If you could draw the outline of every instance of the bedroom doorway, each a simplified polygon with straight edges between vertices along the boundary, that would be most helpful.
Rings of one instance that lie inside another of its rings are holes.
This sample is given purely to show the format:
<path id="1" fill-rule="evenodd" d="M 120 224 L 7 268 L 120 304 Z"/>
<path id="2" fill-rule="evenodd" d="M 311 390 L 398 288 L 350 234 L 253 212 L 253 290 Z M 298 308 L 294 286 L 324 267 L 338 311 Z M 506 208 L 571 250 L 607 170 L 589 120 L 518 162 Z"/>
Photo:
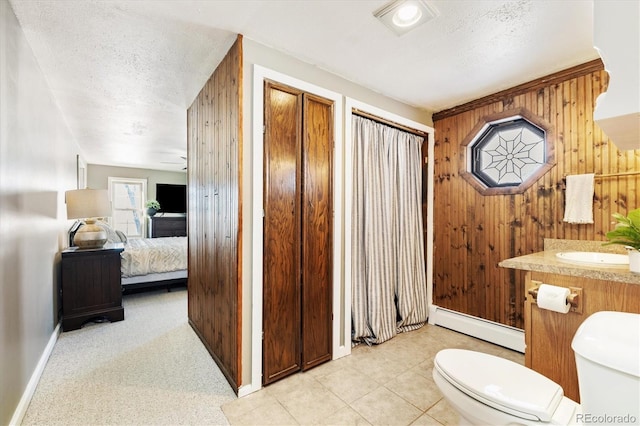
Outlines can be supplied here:
<path id="1" fill-rule="evenodd" d="M 332 359 L 333 235 L 333 101 L 271 81 L 264 81 L 264 187 L 263 300 L 263 386 L 301 370 L 305 371 Z"/>

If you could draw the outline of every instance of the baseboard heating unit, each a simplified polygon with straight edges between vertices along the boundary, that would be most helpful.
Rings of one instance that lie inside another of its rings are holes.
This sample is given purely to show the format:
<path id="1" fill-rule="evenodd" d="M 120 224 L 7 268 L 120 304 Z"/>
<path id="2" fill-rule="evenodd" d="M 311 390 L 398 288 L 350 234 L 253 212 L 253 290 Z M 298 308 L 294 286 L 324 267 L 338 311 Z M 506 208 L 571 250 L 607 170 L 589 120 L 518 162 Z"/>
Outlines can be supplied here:
<path id="1" fill-rule="evenodd" d="M 525 349 L 524 331 L 519 329 L 498 323 L 451 310 L 432 305 L 430 308 L 429 320 L 429 324 L 436 325 L 475 337 L 519 352 L 524 353 Z"/>

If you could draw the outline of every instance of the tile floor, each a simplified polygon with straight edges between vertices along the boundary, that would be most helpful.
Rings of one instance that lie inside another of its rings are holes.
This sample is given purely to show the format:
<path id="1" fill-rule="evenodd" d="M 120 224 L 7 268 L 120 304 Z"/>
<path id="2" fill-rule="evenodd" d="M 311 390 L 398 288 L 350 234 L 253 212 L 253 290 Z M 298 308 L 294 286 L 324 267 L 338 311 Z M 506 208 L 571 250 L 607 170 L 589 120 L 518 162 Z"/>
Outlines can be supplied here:
<path id="1" fill-rule="evenodd" d="M 524 364 L 523 354 L 436 326 L 427 325 L 418 330 L 401 334 L 381 345 L 370 347 L 363 345 L 353 348 L 350 356 L 326 363 L 304 373 L 298 373 L 264 388 L 257 392 L 223 405 L 222 409 L 231 425 L 458 425 L 458 417 L 443 398 L 432 378 L 433 357 L 442 348 L 463 348 L 494 354 Z"/>

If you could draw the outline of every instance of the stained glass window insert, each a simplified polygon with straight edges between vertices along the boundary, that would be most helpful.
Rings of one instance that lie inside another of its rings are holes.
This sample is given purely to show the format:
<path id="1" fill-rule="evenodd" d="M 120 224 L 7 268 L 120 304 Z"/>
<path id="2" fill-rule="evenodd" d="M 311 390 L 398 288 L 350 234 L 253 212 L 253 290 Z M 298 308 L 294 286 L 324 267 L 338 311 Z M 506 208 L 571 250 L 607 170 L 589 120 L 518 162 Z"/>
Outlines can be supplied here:
<path id="1" fill-rule="evenodd" d="M 502 121 L 489 123 L 468 146 L 471 173 L 486 186 L 491 188 L 498 187 L 519 186 L 546 164 L 545 131 L 522 117 Z"/>

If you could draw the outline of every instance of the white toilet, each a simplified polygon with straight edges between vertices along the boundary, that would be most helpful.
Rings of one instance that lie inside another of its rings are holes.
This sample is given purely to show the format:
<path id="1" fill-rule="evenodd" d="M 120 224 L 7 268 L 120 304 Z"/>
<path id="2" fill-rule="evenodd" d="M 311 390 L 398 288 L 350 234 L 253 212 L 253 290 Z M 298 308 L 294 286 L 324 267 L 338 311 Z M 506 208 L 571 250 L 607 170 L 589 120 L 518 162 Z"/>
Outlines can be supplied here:
<path id="1" fill-rule="evenodd" d="M 461 424 L 490 425 L 535 425 L 606 424 L 617 423 L 636 424 L 640 418 L 640 315 L 620 312 L 597 312 L 585 320 L 578 330 L 572 342 L 572 348 L 575 353 L 581 399 L 581 405 L 565 397 L 561 386 L 531 369 L 505 359 L 483 353 L 459 349 L 447 349 L 439 351 L 434 359 L 433 378 L 445 398 L 459 414 Z"/>

